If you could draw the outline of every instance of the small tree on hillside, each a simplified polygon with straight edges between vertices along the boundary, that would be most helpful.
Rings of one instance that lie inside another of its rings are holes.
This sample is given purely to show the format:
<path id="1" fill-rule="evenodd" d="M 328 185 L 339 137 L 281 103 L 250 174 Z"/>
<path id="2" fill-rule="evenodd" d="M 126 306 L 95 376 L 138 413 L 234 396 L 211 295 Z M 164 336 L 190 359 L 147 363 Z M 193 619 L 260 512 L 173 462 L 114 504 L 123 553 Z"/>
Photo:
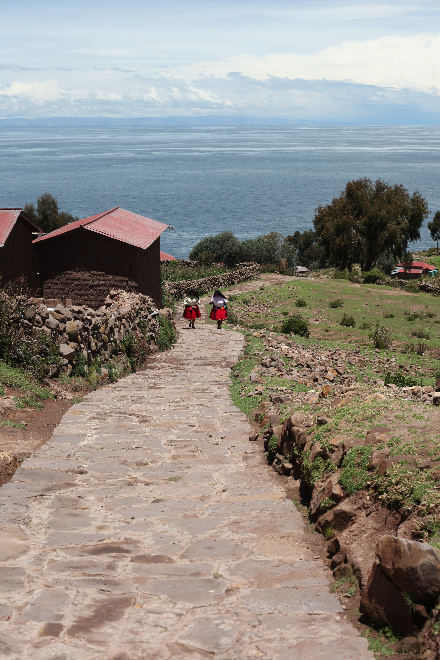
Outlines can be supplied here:
<path id="1" fill-rule="evenodd" d="M 438 255 L 439 248 L 438 244 L 440 239 L 440 209 L 434 215 L 433 220 L 428 224 L 428 228 L 430 232 L 432 239 L 436 241 L 437 253 Z"/>
<path id="2" fill-rule="evenodd" d="M 45 233 L 50 232 L 77 219 L 77 218 L 68 213 L 59 211 L 58 204 L 55 198 L 48 193 L 44 193 L 37 199 L 37 207 L 35 208 L 34 204 L 27 203 L 23 210 L 24 214 L 31 220 L 35 222 Z"/>
<path id="3" fill-rule="evenodd" d="M 408 242 L 420 239 L 420 228 L 428 213 L 427 203 L 417 191 L 410 195 L 404 186 L 398 185 L 392 186 L 380 180 L 373 183 L 369 178 L 361 178 L 347 183 L 344 191 L 327 206 L 319 206 L 315 213 L 314 224 L 320 243 L 324 246 L 328 262 L 338 268 L 351 270 L 353 264 L 359 262 L 363 271 L 371 269 L 383 253 L 390 253 L 396 258 L 406 253 Z"/>
<path id="4" fill-rule="evenodd" d="M 192 248 L 189 256 L 191 260 L 209 262 L 222 262 L 229 266 L 236 265 L 241 259 L 241 255 L 240 242 L 231 231 L 226 231 L 213 236 L 208 236 L 204 238 Z"/>

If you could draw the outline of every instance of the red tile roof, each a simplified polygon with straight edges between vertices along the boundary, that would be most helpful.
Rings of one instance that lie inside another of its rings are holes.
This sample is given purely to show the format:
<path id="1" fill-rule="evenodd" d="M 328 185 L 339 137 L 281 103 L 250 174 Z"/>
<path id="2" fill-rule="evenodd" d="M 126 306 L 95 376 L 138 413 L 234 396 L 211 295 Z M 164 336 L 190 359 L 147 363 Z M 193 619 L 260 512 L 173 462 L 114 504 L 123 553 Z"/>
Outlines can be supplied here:
<path id="1" fill-rule="evenodd" d="M 72 222 L 41 237 L 35 240 L 34 244 L 75 230 L 81 228 L 98 233 L 142 249 L 148 248 L 161 234 L 169 226 L 141 215 L 116 207 L 105 212 Z"/>
<path id="2" fill-rule="evenodd" d="M 177 259 L 173 256 L 167 253 L 161 251 L 160 254 L 160 260 L 163 261 L 170 261 L 175 260 Z"/>
<path id="3" fill-rule="evenodd" d="M 413 261 L 411 265 L 411 268 L 424 269 L 431 270 L 435 270 L 435 266 L 427 264 L 426 262 L 417 261 Z M 399 263 L 397 267 L 403 267 L 403 263 Z"/>
<path id="4" fill-rule="evenodd" d="M 40 231 L 40 228 L 31 221 L 23 214 L 21 208 L 0 208 L 0 247 L 4 246 L 15 224 L 20 216 L 37 231 Z"/>

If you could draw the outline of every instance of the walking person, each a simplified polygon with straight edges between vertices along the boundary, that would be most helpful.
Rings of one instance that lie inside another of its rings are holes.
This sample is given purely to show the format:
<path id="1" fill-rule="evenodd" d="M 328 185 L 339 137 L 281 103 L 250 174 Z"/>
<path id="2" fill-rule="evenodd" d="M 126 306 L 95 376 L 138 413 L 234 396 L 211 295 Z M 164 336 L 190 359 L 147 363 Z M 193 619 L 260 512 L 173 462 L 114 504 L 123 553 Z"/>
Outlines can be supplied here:
<path id="1" fill-rule="evenodd" d="M 197 292 L 193 290 L 189 290 L 184 300 L 184 306 L 183 317 L 189 321 L 189 328 L 195 329 L 195 319 L 201 317 L 201 314 L 199 308 L 200 301 Z"/>
<path id="2" fill-rule="evenodd" d="M 211 298 L 210 303 L 212 305 L 212 309 L 210 313 L 210 320 L 217 320 L 217 329 L 221 329 L 223 321 L 228 318 L 227 303 L 228 302 L 225 296 L 218 290 L 216 290 Z"/>

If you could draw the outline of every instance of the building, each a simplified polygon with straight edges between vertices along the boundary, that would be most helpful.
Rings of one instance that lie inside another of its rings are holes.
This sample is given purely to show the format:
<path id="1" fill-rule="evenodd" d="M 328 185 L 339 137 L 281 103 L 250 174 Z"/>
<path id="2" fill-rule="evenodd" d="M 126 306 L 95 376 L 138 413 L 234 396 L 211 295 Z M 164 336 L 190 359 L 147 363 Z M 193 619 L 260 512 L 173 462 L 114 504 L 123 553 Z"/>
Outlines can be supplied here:
<path id="1" fill-rule="evenodd" d="M 0 213 L 0 286 L 11 286 L 19 289 L 24 288 L 34 294 L 38 294 L 40 290 L 38 262 L 32 242 L 42 230 L 26 217 L 20 208 L 1 208 Z"/>
<path id="2" fill-rule="evenodd" d="M 163 261 L 173 261 L 177 259 L 173 256 L 167 253 L 161 251 L 160 254 L 160 260 Z"/>
<path id="3" fill-rule="evenodd" d="M 72 299 L 75 304 L 81 304 L 96 308 L 103 304 L 110 290 L 116 288 L 140 292 L 153 298 L 157 306 L 161 308 L 160 249 L 160 236 L 169 226 L 146 217 L 116 207 L 106 211 L 68 224 L 36 239 L 33 243 L 39 258 L 42 293 L 45 298 Z"/>
<path id="4" fill-rule="evenodd" d="M 410 279 L 419 278 L 423 276 L 434 276 L 438 271 L 435 266 L 419 261 L 413 261 L 409 269 L 405 269 L 404 265 L 401 263 L 398 264 L 391 273 L 391 276 L 406 279 Z"/>

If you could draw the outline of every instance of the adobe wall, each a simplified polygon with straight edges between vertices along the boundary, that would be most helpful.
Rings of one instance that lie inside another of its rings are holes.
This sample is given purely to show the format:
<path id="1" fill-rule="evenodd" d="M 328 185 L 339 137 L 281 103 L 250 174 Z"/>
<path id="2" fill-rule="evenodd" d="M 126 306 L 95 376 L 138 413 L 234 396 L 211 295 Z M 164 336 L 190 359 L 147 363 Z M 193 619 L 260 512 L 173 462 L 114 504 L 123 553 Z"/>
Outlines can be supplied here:
<path id="1" fill-rule="evenodd" d="M 38 263 L 37 256 L 32 246 L 32 241 L 34 237 L 32 234 L 33 229 L 30 225 L 19 217 L 12 230 L 4 246 L 0 248 L 0 286 L 19 284 L 23 284 L 29 288 L 30 292 L 37 294 L 40 292 L 40 284 L 38 272 Z"/>
<path id="2" fill-rule="evenodd" d="M 163 287 L 166 293 L 177 300 L 184 298 L 188 289 L 193 289 L 197 291 L 201 294 L 214 291 L 216 289 L 221 289 L 246 280 L 255 279 L 259 278 L 260 272 L 258 264 L 252 263 L 243 263 L 237 265 L 235 268 L 228 272 L 198 280 L 170 282 L 164 282 Z"/>
<path id="3" fill-rule="evenodd" d="M 35 244 L 39 259 L 43 295 L 47 298 L 59 298 L 63 300 L 70 298 L 77 304 L 82 304 L 95 308 L 101 306 L 112 287 L 132 291 L 137 291 L 152 298 L 157 306 L 161 307 L 160 264 L 160 243 L 158 238 L 146 251 L 85 229 L 79 229 Z"/>

